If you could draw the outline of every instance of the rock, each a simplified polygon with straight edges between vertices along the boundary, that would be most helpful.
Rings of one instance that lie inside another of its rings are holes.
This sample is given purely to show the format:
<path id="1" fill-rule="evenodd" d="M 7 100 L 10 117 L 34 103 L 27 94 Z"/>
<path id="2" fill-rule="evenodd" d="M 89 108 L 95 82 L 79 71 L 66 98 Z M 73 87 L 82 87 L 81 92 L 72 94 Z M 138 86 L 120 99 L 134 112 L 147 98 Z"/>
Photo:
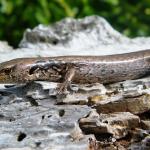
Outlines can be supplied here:
<path id="1" fill-rule="evenodd" d="M 70 136 L 71 136 L 73 140 L 79 140 L 84 138 L 84 137 L 83 133 L 78 124 L 75 124 L 75 126 L 73 130 L 71 131 Z"/>
<path id="2" fill-rule="evenodd" d="M 123 36 L 118 32 L 113 29 L 112 28 L 106 21 L 106 20 L 100 17 L 96 16 L 90 16 L 92 17 L 87 17 L 83 19 L 77 19 L 67 18 L 59 22 L 58 22 L 52 26 L 48 26 L 40 25 L 32 30 L 31 29 L 27 29 L 24 35 L 24 37 L 20 44 L 20 47 L 31 47 L 38 43 L 40 47 L 40 44 L 47 44 L 47 47 L 44 48 L 48 48 L 57 47 L 59 46 L 68 48 L 69 47 L 75 47 L 78 49 L 82 49 L 93 46 L 94 48 L 96 43 L 103 44 L 108 45 L 106 44 L 111 44 L 115 41 L 118 42 L 118 38 L 120 42 L 127 41 L 129 39 Z M 77 42 L 79 46 L 77 48 Z"/>
<path id="3" fill-rule="evenodd" d="M 66 95 L 65 97 L 61 98 L 61 97 L 57 100 L 57 104 L 61 103 L 62 104 L 73 104 L 86 105 L 92 103 L 92 100 L 94 100 L 90 98 L 101 95 L 101 100 L 104 95 L 105 98 L 106 88 L 101 84 L 97 83 L 95 84 L 90 84 L 92 85 L 87 84 L 83 85 L 72 85 L 75 86 L 71 88 L 75 88 L 75 91 L 71 91 L 67 94 Z"/>
<path id="4" fill-rule="evenodd" d="M 106 93 L 104 97 L 103 95 L 103 99 L 98 100 L 94 102 L 93 103 L 95 109 L 100 113 L 104 113 L 121 112 L 130 112 L 134 114 L 140 114 L 149 110 L 150 110 L 150 100 L 149 102 L 150 96 L 150 88 L 149 83 L 150 85 L 149 78 L 149 77 L 145 78 L 136 80 L 132 80 L 128 81 L 120 82 L 114 84 L 110 84 L 106 86 L 105 85 L 106 91 Z"/>
<path id="5" fill-rule="evenodd" d="M 150 120 L 141 120 L 141 123 L 142 129 L 149 130 L 150 130 Z"/>
<path id="6" fill-rule="evenodd" d="M 0 62 L 2 62 L 9 59 L 11 51 L 12 53 L 14 49 L 12 49 L 14 48 L 9 45 L 8 44 L 6 41 L 0 41 Z"/>
<path id="7" fill-rule="evenodd" d="M 97 103 L 96 106 L 94 108 L 100 113 L 104 113 L 121 112 L 130 112 L 134 114 L 138 114 L 148 111 L 150 108 L 150 103 L 149 98 L 150 100 L 150 96 L 148 93 L 147 95 L 143 95 L 138 97 L 132 98 L 123 98 L 118 96 L 118 97 L 115 98 L 117 99 L 110 98 L 106 101 L 100 101 L 98 105 Z"/>
<path id="8" fill-rule="evenodd" d="M 148 49 L 150 48 L 150 38 L 143 37 L 131 39 L 121 34 L 110 26 L 110 25 L 104 18 L 97 16 L 90 16 L 81 19 L 77 19 L 67 18 L 60 21 L 52 25 L 47 26 L 43 25 L 40 25 L 31 30 L 32 29 L 27 29 L 24 34 L 22 41 L 20 43 L 20 47 L 14 51 L 4 53 L 0 53 L 0 62 L 20 57 L 30 57 L 49 56 L 72 55 L 101 55 L 114 54 Z"/>
<path id="9" fill-rule="evenodd" d="M 97 135 L 101 136 L 99 135 L 107 134 L 117 139 L 119 139 L 125 137 L 128 133 L 130 129 L 133 129 L 139 127 L 140 123 L 140 121 L 139 117 L 132 114 L 128 112 L 122 112 L 107 114 L 99 114 L 94 111 L 92 111 L 88 116 L 79 120 L 79 125 L 82 130 L 87 134 L 91 133 Z"/>
<path id="10" fill-rule="evenodd" d="M 97 141 L 94 139 L 90 138 L 89 141 L 89 143 L 88 150 L 96 150 L 100 149 L 100 148 Z"/>
<path id="11" fill-rule="evenodd" d="M 149 150 L 150 148 L 150 136 L 145 137 L 141 142 L 138 143 L 135 143 L 131 144 L 131 146 L 127 149 L 130 150 Z"/>
<path id="12" fill-rule="evenodd" d="M 146 137 L 142 142 L 142 143 L 145 148 L 146 149 L 150 149 L 150 135 Z"/>
<path id="13" fill-rule="evenodd" d="M 95 140 L 96 139 L 91 139 L 90 137 L 89 141 L 89 145 L 88 150 L 104 150 L 102 149 L 109 150 L 126 150 L 124 147 L 118 144 L 103 143 Z"/>
<path id="14" fill-rule="evenodd" d="M 4 148 L 0 150 L 33 150 L 29 147 L 26 147 L 22 148 Z"/>
<path id="15" fill-rule="evenodd" d="M 150 91 L 150 77 L 140 79 L 127 81 L 106 85 L 99 84 L 85 85 L 72 85 L 72 91 L 64 97 L 57 98 L 56 88 L 58 84 L 54 83 L 40 82 L 38 81 L 22 85 L 0 85 L 0 149 L 16 148 L 23 149 L 28 149 L 71 150 L 79 150 L 88 149 L 88 138 L 92 138 L 94 140 L 93 145 L 97 144 L 98 149 L 123 150 L 127 148 L 130 142 L 129 136 L 135 129 L 141 125 L 143 129 L 147 129 L 145 120 L 149 120 L 141 117 L 139 114 L 150 110 L 150 103 L 149 99 Z M 150 37 L 144 38 L 145 37 L 131 39 L 124 36 L 112 28 L 104 18 L 96 16 L 90 16 L 82 19 L 77 19 L 67 18 L 52 25 L 46 26 L 40 25 L 31 30 L 32 29 L 27 29 L 21 42 L 19 48 L 14 50 L 5 43 L 0 43 L 0 62 L 20 57 L 32 57 L 70 55 L 99 55 L 116 54 L 147 49 L 150 48 Z M 87 116 L 93 107 L 100 113 L 94 112 Z M 142 134 L 138 134 L 136 136 L 141 138 L 142 143 L 145 143 Z M 142 124 L 140 124 L 140 118 L 137 116 L 130 113 L 138 114 L 142 120 Z M 89 135 L 83 134 L 83 131 L 88 134 Z M 136 141 L 135 137 L 132 144 Z"/>
<path id="16" fill-rule="evenodd" d="M 9 52 L 13 50 L 13 48 L 9 45 L 8 44 L 6 41 L 0 41 L 0 53 L 5 53 Z"/>
<path id="17" fill-rule="evenodd" d="M 6 85 L 9 87 L 4 86 L 6 87 L 4 87 L 0 88 L 0 94 L 4 96 L 11 96 L 13 95 L 21 98 L 22 97 L 32 97 L 34 99 L 43 99 L 48 97 L 49 95 L 49 91 L 45 86 L 44 88 L 45 83 L 47 85 L 45 82 L 39 83 L 41 82 L 30 82 L 26 84 L 22 84 L 11 86 Z M 51 87 L 52 86 L 49 86 L 49 90 Z"/>
<path id="18" fill-rule="evenodd" d="M 63 106 L 57 106 L 53 105 L 52 99 L 45 99 L 41 100 L 36 100 L 39 105 L 37 106 L 31 106 L 30 102 L 24 101 L 11 103 L 8 105 L 1 105 L 0 108 L 0 148 L 9 147 L 32 147 L 43 149 L 45 147 L 52 149 L 60 147 L 65 148 L 64 145 L 67 145 L 67 149 L 86 149 L 88 142 L 89 137 L 84 136 L 82 140 L 72 142 L 73 138 L 71 137 L 71 133 L 75 127 L 75 125 L 81 117 L 85 115 L 90 112 L 90 108 L 86 106 L 77 106 L 73 105 Z M 76 135 L 79 136 L 77 131 Z M 8 141 L 10 142 L 6 142 L 6 138 Z M 79 144 L 82 147 L 78 147 Z"/>
<path id="19" fill-rule="evenodd" d="M 113 53 L 124 53 L 124 51 L 135 51 L 141 49 L 148 49 L 149 47 L 150 38 L 143 38 L 145 37 L 139 38 L 131 39 L 122 35 L 111 27 L 109 23 L 103 18 L 98 16 L 90 16 L 82 19 L 78 19 L 68 18 L 62 20 L 50 26 L 48 26 L 40 25 L 31 30 L 32 29 L 27 29 L 21 42 L 20 43 L 20 47 L 27 48 L 36 49 L 40 49 L 55 50 L 55 54 L 56 52 L 58 56 L 61 49 L 63 51 L 62 55 L 70 54 L 73 55 L 83 55 L 81 54 L 86 55 L 86 54 L 91 55 L 98 55 L 98 51 L 99 51 L 101 55 Z M 105 49 L 105 52 L 102 50 Z"/>
<path id="20" fill-rule="evenodd" d="M 124 97 L 128 98 L 135 97 L 139 96 L 143 94 L 149 94 L 150 92 L 150 78 L 148 75 L 147 77 L 139 79 L 133 80 L 129 80 L 125 81 L 112 84 L 106 85 L 108 92 L 110 89 L 111 94 L 113 92 L 117 93 L 121 93 Z"/>

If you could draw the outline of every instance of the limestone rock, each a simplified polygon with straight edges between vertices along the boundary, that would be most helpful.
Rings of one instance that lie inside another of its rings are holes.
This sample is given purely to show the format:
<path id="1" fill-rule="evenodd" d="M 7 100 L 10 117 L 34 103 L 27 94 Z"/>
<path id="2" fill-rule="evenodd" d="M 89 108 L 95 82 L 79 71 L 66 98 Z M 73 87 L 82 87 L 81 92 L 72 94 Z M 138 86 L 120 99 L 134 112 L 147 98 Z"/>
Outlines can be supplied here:
<path id="1" fill-rule="evenodd" d="M 150 108 L 150 95 L 146 94 L 148 95 L 143 95 L 138 97 L 132 98 L 123 98 L 118 96 L 119 98 L 118 100 L 116 97 L 115 101 L 113 98 L 110 98 L 106 101 L 100 101 L 98 105 L 97 103 L 95 106 L 96 110 L 100 113 L 104 113 L 121 112 L 130 112 L 134 114 L 138 114 L 148 111 Z"/>
<path id="2" fill-rule="evenodd" d="M 125 137 L 128 133 L 129 130 L 132 129 L 139 127 L 140 123 L 140 121 L 139 117 L 132 114 L 128 112 L 122 112 L 107 114 L 97 114 L 94 110 L 94 112 L 92 111 L 88 116 L 79 120 L 79 124 L 81 128 L 86 134 L 89 133 L 93 133 L 100 136 L 101 135 L 105 134 L 109 134 L 113 136 L 114 138 L 119 139 Z"/>
<path id="3" fill-rule="evenodd" d="M 88 144 L 88 137 L 84 136 L 84 138 L 78 141 L 73 142 L 73 138 L 71 137 L 71 133 L 79 119 L 83 116 L 90 112 L 90 108 L 86 106 L 77 106 L 73 105 L 63 106 L 58 106 L 53 103 L 54 100 L 52 98 L 50 99 L 36 100 L 39 106 L 32 106 L 30 102 L 24 100 L 3 105 L 0 106 L 0 148 L 4 148 L 21 147 L 19 148 L 27 147 L 43 149 L 45 147 L 56 150 L 59 149 L 65 150 L 65 148 L 69 150 L 70 149 L 81 150 L 86 148 Z"/>
<path id="4" fill-rule="evenodd" d="M 149 150 L 150 148 L 150 136 L 145 137 L 141 142 L 138 143 L 135 143 L 131 144 L 131 146 L 127 149 L 130 150 Z"/>
<path id="5" fill-rule="evenodd" d="M 9 45 L 8 44 L 6 41 L 0 41 L 0 52 L 5 53 L 9 52 L 13 50 L 13 48 Z"/>
<path id="6" fill-rule="evenodd" d="M 123 53 L 128 52 L 149 49 L 150 47 L 150 37 L 139 37 L 132 39 L 126 37 L 111 27 L 111 26 L 104 18 L 97 16 L 90 16 L 80 19 L 66 18 L 52 25 L 47 26 L 45 25 L 40 25 L 32 29 L 27 29 L 24 34 L 24 36 L 20 44 L 20 48 L 16 49 L 10 53 L 10 51 L 4 52 L 6 53 L 0 52 L 0 62 L 20 57 L 37 57 L 41 56 L 45 57 L 49 56 L 76 55 L 103 55 Z"/>
<path id="7" fill-rule="evenodd" d="M 141 120 L 142 129 L 149 130 L 150 130 L 150 120 Z"/>
<path id="8" fill-rule="evenodd" d="M 66 104 L 71 104 L 88 105 L 90 103 L 92 103 L 92 99 L 90 98 L 101 95 L 101 100 L 104 96 L 105 98 L 106 88 L 101 84 L 97 83 L 95 84 L 90 84 L 92 85 L 87 84 L 83 85 L 72 85 L 75 86 L 71 88 L 75 88 L 74 91 L 68 91 L 68 95 L 67 93 L 65 97 L 60 97 L 57 101 L 57 103 Z"/>
<path id="9" fill-rule="evenodd" d="M 0 150 L 33 150 L 29 147 L 26 147 L 22 148 L 4 148 Z"/>
<path id="10" fill-rule="evenodd" d="M 136 51 L 136 50 L 149 48 L 149 44 L 150 40 L 149 38 L 143 38 L 145 37 L 139 38 L 131 39 L 122 35 L 111 27 L 109 23 L 103 18 L 98 16 L 90 16 L 82 19 L 78 19 L 68 18 L 62 20 L 50 26 L 48 26 L 40 25 L 31 30 L 32 29 L 27 29 L 21 42 L 20 43 L 20 47 L 26 48 L 37 49 L 44 49 L 55 50 L 55 53 L 60 51 L 61 49 L 64 53 L 64 55 L 69 54 L 73 54 L 82 55 L 80 54 L 86 55 L 84 54 L 94 55 L 92 54 L 98 55 L 97 51 L 101 51 L 99 54 L 104 55 L 104 54 L 117 53 L 124 53 L 124 49 L 127 53 L 127 51 Z M 105 49 L 105 52 L 102 50 Z"/>
<path id="11" fill-rule="evenodd" d="M 136 80 L 130 80 L 116 83 L 105 86 L 106 90 L 105 98 L 104 99 L 104 95 L 102 100 L 96 101 L 93 103 L 93 107 L 100 113 L 104 113 L 121 112 L 130 112 L 134 114 L 140 114 L 149 110 L 150 110 L 150 81 L 148 76 L 147 78 L 143 78 Z"/>
<path id="12" fill-rule="evenodd" d="M 95 138 L 99 148 L 113 150 L 117 149 L 122 150 L 126 149 L 129 145 L 128 133 L 137 127 L 145 129 L 149 129 L 146 121 L 147 119 L 142 118 L 139 114 L 150 110 L 150 77 L 140 79 L 127 81 L 106 85 L 99 84 L 85 85 L 73 85 L 73 92 L 69 93 L 65 98 L 56 98 L 57 94 L 55 91 L 57 84 L 55 83 L 37 82 L 21 85 L 0 85 L 0 149 L 15 148 L 43 149 L 56 150 L 79 150 L 88 149 L 88 138 Z M 20 48 L 14 50 L 5 43 L 0 43 L 0 62 L 12 59 L 14 58 L 50 56 L 71 55 L 101 55 L 125 53 L 133 51 L 144 50 L 150 48 L 150 37 L 145 38 L 143 37 L 131 39 L 124 36 L 112 28 L 104 18 L 96 16 L 90 16 L 82 19 L 77 19 L 67 18 L 52 25 L 46 26 L 40 25 L 31 30 L 32 29 L 27 29 L 21 42 L 20 43 Z M 96 108 L 99 113 L 94 112 L 87 116 L 91 110 L 91 108 Z M 139 146 L 146 145 L 142 137 Z M 83 134 L 82 130 L 88 134 L 88 135 Z M 137 114 L 141 117 L 132 114 L 131 113 Z M 140 123 L 140 117 L 142 122 Z"/>

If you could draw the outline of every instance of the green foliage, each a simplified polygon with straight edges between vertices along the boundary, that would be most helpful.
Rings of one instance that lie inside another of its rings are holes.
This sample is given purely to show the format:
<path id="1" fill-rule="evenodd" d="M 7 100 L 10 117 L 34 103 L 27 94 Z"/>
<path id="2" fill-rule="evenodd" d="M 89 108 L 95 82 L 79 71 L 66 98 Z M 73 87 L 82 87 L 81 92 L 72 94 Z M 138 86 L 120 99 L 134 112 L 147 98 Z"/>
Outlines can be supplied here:
<path id="1" fill-rule="evenodd" d="M 141 1 L 133 0 L 31 0 L 0 0 L 0 40 L 7 40 L 12 46 L 17 46 L 23 35 L 24 30 L 27 28 L 32 28 L 40 23 L 45 24 L 49 24 L 53 22 L 57 21 L 65 17 L 69 17 L 80 18 L 82 17 L 96 14 L 104 17 L 111 23 L 113 27 L 126 35 L 131 37 L 136 36 L 146 36 L 150 35 L 150 30 L 148 25 L 150 22 L 150 0 L 139 0 Z"/>

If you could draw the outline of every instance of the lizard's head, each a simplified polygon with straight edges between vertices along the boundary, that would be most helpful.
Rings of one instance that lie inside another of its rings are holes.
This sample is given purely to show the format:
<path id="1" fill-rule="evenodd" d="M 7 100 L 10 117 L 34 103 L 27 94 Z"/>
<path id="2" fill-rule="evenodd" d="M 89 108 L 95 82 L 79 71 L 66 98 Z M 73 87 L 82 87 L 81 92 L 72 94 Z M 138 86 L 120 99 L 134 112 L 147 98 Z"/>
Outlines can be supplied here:
<path id="1" fill-rule="evenodd" d="M 39 80 L 43 81 L 44 80 L 48 80 L 52 82 L 56 82 L 61 80 L 66 69 L 65 65 L 64 65 L 61 63 L 60 65 L 59 62 L 51 60 L 29 59 L 31 58 L 17 58 L 19 59 L 15 59 L 2 63 L 0 63 L 0 83 L 4 83 L 8 84 L 13 83 L 25 83 L 31 81 Z"/>
<path id="2" fill-rule="evenodd" d="M 28 80 L 32 80 L 33 75 L 29 75 L 30 67 L 28 64 L 32 64 L 32 59 L 24 58 L 25 59 L 19 58 L 17 59 L 15 59 L 1 63 L 0 64 L 0 83 L 10 84 L 11 83 L 23 83 L 27 81 Z"/>
<path id="3" fill-rule="evenodd" d="M 26 66 L 27 65 L 23 65 L 24 59 L 20 58 L 16 59 L 15 59 L 1 63 L 0 64 L 0 83 L 5 83 L 7 84 L 14 83 L 12 84 L 17 83 L 23 83 L 24 71 L 27 69 L 25 69 Z M 29 61 L 24 61 L 27 62 Z M 23 66 L 24 66 L 25 66 L 24 68 Z"/>

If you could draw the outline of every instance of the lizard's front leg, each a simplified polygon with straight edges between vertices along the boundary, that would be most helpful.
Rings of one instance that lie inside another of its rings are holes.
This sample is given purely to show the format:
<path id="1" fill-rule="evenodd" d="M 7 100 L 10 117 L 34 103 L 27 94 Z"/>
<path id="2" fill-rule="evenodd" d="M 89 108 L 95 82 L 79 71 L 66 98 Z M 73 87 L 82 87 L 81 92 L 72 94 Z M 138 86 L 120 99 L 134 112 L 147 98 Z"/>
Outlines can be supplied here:
<path id="1" fill-rule="evenodd" d="M 64 78 L 64 81 L 61 85 L 60 83 L 60 87 L 58 89 L 58 93 L 59 95 L 64 94 L 67 90 L 67 89 L 70 85 L 73 78 L 75 74 L 75 69 L 76 71 L 75 67 L 68 67 L 67 71 Z"/>

